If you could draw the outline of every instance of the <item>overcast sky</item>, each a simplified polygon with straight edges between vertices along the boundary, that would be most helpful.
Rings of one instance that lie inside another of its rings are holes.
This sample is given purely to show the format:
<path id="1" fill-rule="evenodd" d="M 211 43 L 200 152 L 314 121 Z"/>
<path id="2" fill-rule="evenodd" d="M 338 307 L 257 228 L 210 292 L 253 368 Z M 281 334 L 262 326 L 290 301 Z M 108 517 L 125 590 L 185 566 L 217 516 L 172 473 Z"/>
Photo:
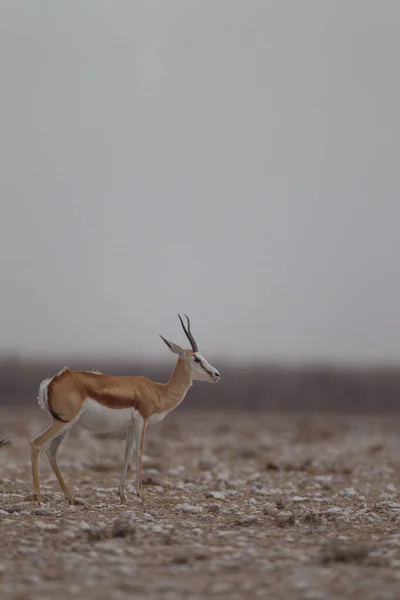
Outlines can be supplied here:
<path id="1" fill-rule="evenodd" d="M 234 356 L 310 360 L 400 360 L 400 119 L 400 2 L 396 0 L 275 0 L 56 0 L 2 0 L 0 7 L 0 65 L 1 71 L 0 176 L 0 353 L 11 351 L 25 355 L 87 353 L 163 357 L 167 351 L 157 333 L 180 343 L 185 340 L 175 313 L 188 312 L 201 350 L 210 358 Z"/>

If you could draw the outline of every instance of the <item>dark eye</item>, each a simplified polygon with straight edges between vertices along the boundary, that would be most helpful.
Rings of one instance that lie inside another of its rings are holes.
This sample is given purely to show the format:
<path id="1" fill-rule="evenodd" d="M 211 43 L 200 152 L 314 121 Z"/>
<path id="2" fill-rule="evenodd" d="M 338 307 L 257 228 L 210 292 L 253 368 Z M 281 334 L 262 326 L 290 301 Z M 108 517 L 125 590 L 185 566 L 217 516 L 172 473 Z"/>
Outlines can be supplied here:
<path id="1" fill-rule="evenodd" d="M 198 357 L 194 356 L 194 361 L 197 363 L 201 363 L 200 359 Z"/>

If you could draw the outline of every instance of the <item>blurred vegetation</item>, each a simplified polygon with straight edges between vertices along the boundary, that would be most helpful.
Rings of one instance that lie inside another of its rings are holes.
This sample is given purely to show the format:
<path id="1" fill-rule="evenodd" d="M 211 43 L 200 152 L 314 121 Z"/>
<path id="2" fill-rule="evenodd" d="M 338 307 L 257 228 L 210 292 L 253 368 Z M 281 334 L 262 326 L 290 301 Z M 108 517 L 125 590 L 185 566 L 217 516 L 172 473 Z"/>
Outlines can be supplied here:
<path id="1" fill-rule="evenodd" d="M 281 411 L 327 411 L 361 413 L 400 413 L 400 368 L 362 368 L 323 366 L 293 367 L 278 365 L 225 365 L 217 361 L 222 381 L 216 385 L 196 382 L 182 405 L 183 410 L 198 408 L 223 410 L 234 409 Z M 60 371 L 66 365 L 52 360 L 24 361 L 14 356 L 0 358 L 0 406 L 37 407 L 36 398 L 40 381 Z M 68 361 L 68 368 L 75 370 L 97 370 L 114 375 L 145 375 L 156 381 L 168 381 L 173 365 L 129 363 L 125 360 L 94 360 L 74 358 Z"/>

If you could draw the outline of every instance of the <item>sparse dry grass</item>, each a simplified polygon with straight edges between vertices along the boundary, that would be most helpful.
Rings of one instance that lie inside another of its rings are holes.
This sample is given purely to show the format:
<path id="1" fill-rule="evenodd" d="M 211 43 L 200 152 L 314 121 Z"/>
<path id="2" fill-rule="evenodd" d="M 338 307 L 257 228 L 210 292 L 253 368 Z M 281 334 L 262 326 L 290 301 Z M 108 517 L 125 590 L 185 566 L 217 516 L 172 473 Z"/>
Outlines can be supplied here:
<path id="1" fill-rule="evenodd" d="M 400 419 L 380 419 L 314 415 L 305 417 L 230 413 L 227 419 L 218 414 L 177 411 L 148 432 L 144 481 L 151 504 L 143 509 L 130 486 L 129 504 L 122 507 L 116 494 L 124 447 L 122 435 L 96 436 L 76 429 L 59 452 L 61 468 L 75 493 L 86 501 L 85 506 L 67 507 L 44 455 L 41 461 L 41 476 L 46 504 L 38 509 L 30 498 L 31 483 L 28 439 L 45 427 L 46 417 L 38 410 L 23 414 L 2 410 L 0 428 L 12 444 L 0 449 L 0 595 L 3 600 L 41 600 L 45 598 L 126 599 L 153 598 L 158 600 L 270 598 L 293 600 L 337 599 L 396 600 L 400 597 Z"/>

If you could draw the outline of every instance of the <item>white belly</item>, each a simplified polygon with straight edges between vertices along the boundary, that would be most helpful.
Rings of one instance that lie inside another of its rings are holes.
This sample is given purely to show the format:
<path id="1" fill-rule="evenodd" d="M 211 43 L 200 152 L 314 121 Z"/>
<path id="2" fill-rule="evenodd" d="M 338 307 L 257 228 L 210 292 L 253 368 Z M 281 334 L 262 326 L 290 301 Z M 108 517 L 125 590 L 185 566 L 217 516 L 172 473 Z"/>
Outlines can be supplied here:
<path id="1" fill-rule="evenodd" d="M 105 433 L 113 431 L 132 425 L 136 418 L 140 418 L 140 414 L 133 408 L 113 409 L 106 407 L 92 399 L 89 398 L 84 400 L 79 419 L 79 423 L 83 428 L 96 433 Z"/>

